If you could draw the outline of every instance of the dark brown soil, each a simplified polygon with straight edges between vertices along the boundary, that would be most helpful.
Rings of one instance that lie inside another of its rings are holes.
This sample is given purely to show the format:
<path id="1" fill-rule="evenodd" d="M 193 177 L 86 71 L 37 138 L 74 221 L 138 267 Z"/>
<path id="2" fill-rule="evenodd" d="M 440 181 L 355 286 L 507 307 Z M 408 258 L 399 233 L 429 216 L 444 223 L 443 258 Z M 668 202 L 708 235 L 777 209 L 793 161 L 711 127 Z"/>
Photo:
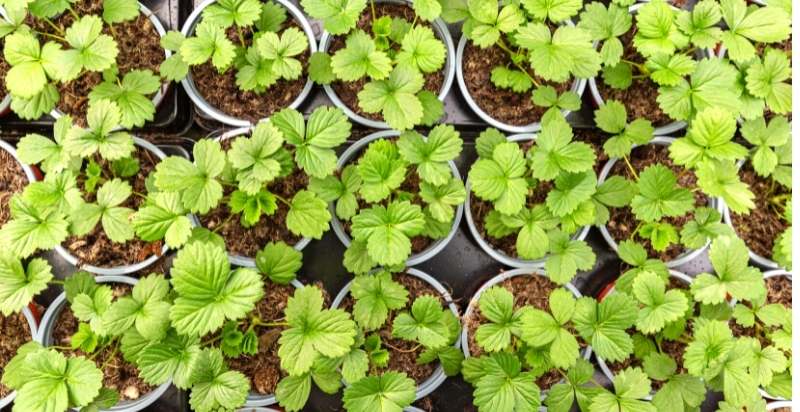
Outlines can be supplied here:
<path id="1" fill-rule="evenodd" d="M 6 88 L 5 79 L 7 73 L 10 69 L 10 65 L 0 53 L 0 102 L 6 97 L 8 93 Z M 0 48 L 4 48 L 4 42 L 0 40 Z"/>
<path id="2" fill-rule="evenodd" d="M 158 69 L 165 58 L 165 54 L 160 45 L 160 37 L 151 20 L 141 13 L 136 19 L 116 24 L 110 29 L 108 24 L 104 23 L 103 33 L 111 36 L 116 40 L 119 53 L 116 60 L 119 71 L 120 78 L 132 70 L 149 70 L 156 74 L 160 73 Z M 57 105 L 57 109 L 66 114 L 70 114 L 77 123 L 84 125 L 86 111 L 88 107 L 88 94 L 96 85 L 102 82 L 102 73 L 88 71 L 69 83 L 59 83 L 58 87 L 61 97 Z M 103 5 L 103 0 L 81 0 L 71 5 L 79 16 L 89 15 L 102 15 Z M 55 30 L 43 20 L 34 19 L 29 16 L 28 21 L 35 29 L 43 32 L 55 34 Z M 75 19 L 70 13 L 65 13 L 54 19 L 54 23 L 62 29 L 70 27 Z"/>
<path id="3" fill-rule="evenodd" d="M 10 219 L 10 211 L 9 204 L 13 195 L 22 191 L 29 181 L 22 168 L 12 155 L 4 150 L 0 148 L 0 228 Z"/>
<path id="4" fill-rule="evenodd" d="M 153 390 L 155 388 L 139 378 L 139 370 L 132 364 L 124 360 L 122 353 L 115 346 L 118 342 L 110 345 L 92 354 L 87 354 L 80 350 L 59 350 L 67 355 L 93 357 L 93 361 L 103 372 L 103 386 L 118 391 L 121 400 L 135 400 Z M 54 346 L 70 346 L 71 338 L 78 330 L 79 321 L 68 306 L 64 307 L 58 318 L 52 336 Z M 114 299 L 130 294 L 131 285 L 112 284 Z"/>
<path id="5" fill-rule="evenodd" d="M 766 279 L 767 297 L 767 303 L 778 303 L 790 309 L 792 308 L 792 281 L 787 276 L 774 276 Z"/>
<path id="6" fill-rule="evenodd" d="M 366 113 L 358 105 L 358 94 L 370 79 L 366 77 L 353 82 L 335 81 L 331 86 L 343 103 L 354 112 L 364 117 L 378 121 L 383 121 L 382 113 Z M 388 16 L 401 18 L 411 22 L 415 21 L 415 13 L 410 6 L 401 4 L 375 3 L 375 19 L 384 16 Z M 444 68 L 437 72 L 424 74 L 425 82 L 424 89 L 438 95 L 444 82 Z M 364 30 L 367 34 L 372 34 L 372 23 L 373 19 L 371 8 L 367 7 L 363 11 L 357 24 L 357 28 Z M 345 47 L 345 36 L 332 37 L 328 53 L 332 55 L 337 51 Z M 419 22 L 416 24 L 430 27 L 430 24 Z"/>
<path id="7" fill-rule="evenodd" d="M 486 49 L 482 49 L 468 41 L 464 51 L 462 65 L 464 80 L 470 95 L 477 105 L 490 116 L 504 123 L 518 126 L 522 126 L 538 122 L 547 109 L 533 104 L 530 91 L 525 93 L 517 93 L 511 90 L 498 88 L 491 82 L 491 72 L 496 67 L 516 68 L 505 51 L 496 45 Z M 571 82 L 556 84 L 537 79 L 540 84 L 553 86 L 559 94 L 571 88 Z"/>
<path id="8" fill-rule="evenodd" d="M 222 74 L 209 62 L 191 68 L 191 74 L 195 85 L 202 96 L 210 105 L 231 116 L 255 122 L 287 107 L 300 95 L 307 81 L 307 64 L 310 54 L 307 48 L 303 53 L 294 57 L 302 64 L 303 72 L 301 76 L 294 80 L 280 79 L 263 93 L 241 90 L 236 83 L 236 70 L 232 65 Z M 229 39 L 238 45 L 240 41 L 236 31 L 232 26 L 227 32 Z M 249 46 L 252 42 L 253 31 L 246 28 L 243 32 L 245 43 Z M 295 27 L 302 30 L 296 22 L 290 20 L 279 33 L 290 27 Z"/>
<path id="9" fill-rule="evenodd" d="M 514 276 L 498 284 L 511 292 L 514 296 L 514 309 L 516 310 L 524 306 L 530 306 L 549 313 L 549 294 L 559 286 L 543 276 L 531 276 Z M 464 320 L 468 333 L 468 343 L 471 356 L 478 357 L 485 353 L 475 339 L 475 333 L 480 325 L 487 322 L 486 318 L 482 315 L 476 301 L 472 312 Z M 556 370 L 552 370 L 537 378 L 536 382 L 540 389 L 546 390 L 562 380 L 562 375 Z M 579 339 L 579 345 L 585 346 L 584 342 Z"/>
<path id="10" fill-rule="evenodd" d="M 434 403 L 430 396 L 426 396 L 426 397 L 420 399 L 414 402 L 412 406 L 413 406 L 422 410 L 426 412 L 434 412 Z"/>
<path id="11" fill-rule="evenodd" d="M 241 224 L 240 215 L 232 216 L 226 201 L 222 201 L 219 206 L 203 216 L 199 216 L 202 226 L 219 234 L 225 239 L 228 253 L 249 257 L 253 257 L 269 242 L 283 241 L 290 245 L 296 244 L 302 238 L 287 230 L 285 220 L 290 208 L 278 200 L 276 211 L 270 216 L 263 215 L 257 223 L 251 227 L 246 228 Z M 268 190 L 272 193 L 290 201 L 297 192 L 307 187 L 309 178 L 302 170 L 296 169 L 292 174 L 274 181 L 268 185 Z M 235 188 L 226 188 L 225 193 L 226 198 L 232 193 Z M 228 145 L 223 144 L 223 148 L 227 149 Z"/>
<path id="12" fill-rule="evenodd" d="M 434 362 L 420 365 L 415 362 L 424 349 L 415 342 L 392 337 L 392 324 L 396 315 L 404 311 L 408 311 L 416 298 L 427 295 L 435 297 L 442 303 L 444 308 L 446 303 L 440 294 L 430 285 L 424 281 L 414 276 L 406 274 L 395 274 L 392 279 L 403 285 L 409 293 L 407 304 L 399 310 L 390 311 L 384 326 L 376 332 L 380 335 L 382 347 L 390 352 L 388 367 L 374 372 L 381 373 L 387 370 L 404 372 L 418 384 L 422 383 L 432 375 L 438 365 Z M 349 294 L 340 305 L 343 310 L 351 311 L 354 302 Z"/>
<path id="13" fill-rule="evenodd" d="M 30 328 L 26 319 L 22 313 L 16 313 L 7 317 L 0 314 L 0 375 L 4 374 L 4 368 L 8 363 L 17 353 L 19 347 L 32 340 Z M 0 399 L 8 395 L 12 391 L 4 385 L 0 383 Z"/>
<path id="14" fill-rule="evenodd" d="M 283 329 L 282 327 L 273 327 L 263 328 L 259 327 L 255 330 L 259 338 L 259 352 L 255 355 L 245 355 L 228 360 L 229 368 L 242 372 L 250 379 L 252 391 L 263 395 L 275 393 L 278 381 L 285 376 L 285 372 L 281 370 L 278 354 L 278 340 Z M 257 303 L 254 313 L 264 322 L 280 322 L 284 317 L 284 313 L 288 300 L 294 293 L 294 287 L 290 285 L 278 285 L 271 282 L 265 282 L 264 286 L 265 296 Z"/>
<path id="15" fill-rule="evenodd" d="M 621 90 L 613 88 L 605 84 L 600 73 L 596 78 L 597 89 L 604 101 L 617 100 L 621 102 L 627 110 L 629 119 L 644 118 L 651 121 L 654 127 L 664 126 L 672 122 L 668 115 L 662 111 L 656 99 L 658 95 L 658 85 L 648 78 L 640 79 L 634 79 L 627 89 Z M 642 63 L 646 60 L 637 52 L 633 45 L 633 38 L 637 29 L 635 25 L 620 38 L 624 46 L 624 51 L 622 59 L 638 63 Z M 634 75 L 638 74 L 634 71 Z"/>
<path id="16" fill-rule="evenodd" d="M 691 190 L 696 187 L 697 179 L 693 171 L 673 164 L 669 156 L 668 146 L 650 144 L 636 148 L 632 151 L 630 159 L 632 166 L 636 169 L 638 174 L 649 166 L 655 164 L 661 164 L 671 169 L 677 178 L 678 185 Z M 630 207 L 626 206 L 621 208 L 610 208 L 610 217 L 607 227 L 608 231 L 617 242 L 630 239 L 640 222 L 636 218 Z M 635 241 L 643 245 L 651 258 L 658 258 L 665 261 L 674 259 L 684 252 L 684 248 L 677 244 L 670 245 L 664 252 L 658 252 L 653 249 L 649 240 L 643 239 L 636 232 Z M 662 218 L 662 222 L 671 223 L 679 233 L 683 225 L 692 220 L 694 216 L 692 211 L 683 216 Z M 620 175 L 634 182 L 634 178 L 624 161 L 618 161 L 613 166 L 610 175 Z M 710 201 L 702 192 L 698 191 L 694 193 L 696 207 L 707 206 Z"/>
<path id="17" fill-rule="evenodd" d="M 741 214 L 731 213 L 731 222 L 738 236 L 745 242 L 749 249 L 760 256 L 768 258 L 772 256 L 774 244 L 777 238 L 790 226 L 783 218 L 783 207 L 785 203 L 776 204 L 771 201 L 774 197 L 784 195 L 791 195 L 791 190 L 768 178 L 759 177 L 748 162 L 739 172 L 740 179 L 748 185 L 755 196 L 754 201 L 756 207 L 747 214 Z"/>
<path id="18" fill-rule="evenodd" d="M 102 225 L 99 221 L 97 226 L 87 234 L 79 237 L 71 236 L 61 244 L 79 260 L 79 265 L 86 264 L 102 267 L 110 267 L 135 264 L 144 260 L 153 255 L 160 255 L 162 248 L 162 242 L 145 242 L 136 237 L 124 243 L 116 243 L 111 241 L 102 229 Z M 158 161 L 157 157 L 146 149 L 136 146 L 135 155 L 139 161 L 140 171 L 135 177 L 126 179 L 131 185 L 133 192 L 141 194 L 147 193 L 145 182 L 146 178 L 155 167 Z M 133 194 L 121 205 L 136 210 L 143 203 L 145 199 Z M 103 169 L 103 176 L 111 176 L 110 165 L 106 161 L 99 163 Z M 84 200 L 92 203 L 95 199 L 95 193 L 88 193 L 84 192 Z M 83 187 L 83 175 L 79 179 L 79 186 Z"/>

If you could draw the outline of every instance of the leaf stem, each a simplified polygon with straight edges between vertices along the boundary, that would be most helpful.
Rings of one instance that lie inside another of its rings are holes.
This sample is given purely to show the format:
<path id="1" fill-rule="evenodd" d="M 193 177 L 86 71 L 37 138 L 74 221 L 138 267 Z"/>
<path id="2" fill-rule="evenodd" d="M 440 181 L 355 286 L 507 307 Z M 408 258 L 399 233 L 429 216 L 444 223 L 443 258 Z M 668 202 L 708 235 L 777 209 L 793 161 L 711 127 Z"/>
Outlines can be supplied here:
<path id="1" fill-rule="evenodd" d="M 283 203 L 288 207 L 291 208 L 291 203 L 282 197 L 278 195 L 273 193 L 273 196 Z"/>
<path id="2" fill-rule="evenodd" d="M 53 21 L 48 18 L 44 18 L 44 21 L 52 28 L 58 33 L 63 36 L 64 34 L 64 30 L 60 27 L 56 25 Z"/>
<path id="3" fill-rule="evenodd" d="M 374 0 L 370 0 L 371 14 L 372 21 L 374 22 L 376 18 L 376 12 Z"/>
<path id="4" fill-rule="evenodd" d="M 115 356 L 119 348 L 119 345 L 115 342 L 111 353 L 108 355 L 99 369 L 103 370 Z"/>
<path id="5" fill-rule="evenodd" d="M 53 279 L 48 282 L 48 283 L 58 285 L 62 285 L 64 284 L 64 280 L 60 279 Z"/>
<path id="6" fill-rule="evenodd" d="M 502 37 L 500 37 L 497 44 L 500 48 L 506 52 L 514 65 L 518 69 L 523 72 L 534 85 L 538 88 L 541 85 L 535 79 L 535 78 L 528 73 L 527 69 L 514 60 L 514 57 L 516 53 L 511 50 L 506 44 Z"/>
<path id="7" fill-rule="evenodd" d="M 246 47 L 244 37 L 241 26 L 237 25 L 236 26 L 237 30 L 237 34 L 242 47 Z"/>
<path id="8" fill-rule="evenodd" d="M 72 7 L 68 7 L 67 9 L 70 13 L 75 19 L 75 20 L 79 20 L 80 18 L 80 17 L 75 11 Z"/>
<path id="9" fill-rule="evenodd" d="M 635 179 L 637 182 L 639 179 L 639 177 L 635 169 L 630 162 L 630 161 L 627 155 L 623 157 L 623 161 L 624 160 L 632 175 Z"/>
<path id="10" fill-rule="evenodd" d="M 409 353 L 414 352 L 422 346 L 423 345 L 419 344 L 416 345 L 410 349 L 406 350 L 407 349 L 402 349 L 398 347 L 392 345 L 387 342 L 382 342 L 382 344 L 398 352 L 403 353 Z"/>
<path id="11" fill-rule="evenodd" d="M 67 43 L 67 41 L 64 37 L 57 35 L 49 33 L 37 31 L 34 32 L 37 33 L 37 34 Z"/>

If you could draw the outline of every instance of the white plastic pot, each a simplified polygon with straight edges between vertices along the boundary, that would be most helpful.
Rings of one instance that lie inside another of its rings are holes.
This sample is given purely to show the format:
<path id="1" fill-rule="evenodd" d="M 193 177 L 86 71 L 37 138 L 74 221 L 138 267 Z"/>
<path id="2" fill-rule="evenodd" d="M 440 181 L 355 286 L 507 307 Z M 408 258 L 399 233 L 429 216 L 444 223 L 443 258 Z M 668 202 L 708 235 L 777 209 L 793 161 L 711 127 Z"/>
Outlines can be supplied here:
<path id="1" fill-rule="evenodd" d="M 221 142 L 251 133 L 255 126 L 247 126 L 240 128 L 234 129 L 226 132 L 217 137 L 215 139 Z M 254 257 L 245 256 L 228 253 L 228 258 L 230 263 L 238 266 L 247 267 L 255 267 L 256 265 Z M 297 242 L 293 247 L 296 251 L 301 251 L 309 244 L 312 239 L 310 238 L 304 237 Z M 201 226 L 199 219 L 195 219 L 196 226 Z"/>
<path id="2" fill-rule="evenodd" d="M 128 265 L 112 267 L 101 267 L 87 264 L 79 265 L 79 259 L 61 245 L 54 246 L 55 251 L 66 261 L 82 270 L 99 275 L 128 275 L 139 271 L 155 263 L 161 257 L 167 253 L 168 247 L 164 243 L 160 255 L 152 255 L 140 262 Z M 160 160 L 166 157 L 165 153 L 151 143 L 143 139 L 133 136 L 134 144 L 139 147 L 149 151 L 153 154 Z"/>
<path id="3" fill-rule="evenodd" d="M 765 280 L 774 277 L 784 276 L 788 278 L 792 282 L 792 273 L 782 269 L 772 270 L 764 273 L 763 275 Z M 759 388 L 759 391 L 762 396 L 763 397 L 770 400 L 781 401 L 788 401 L 781 397 L 770 395 L 764 388 Z"/>
<path id="4" fill-rule="evenodd" d="M 166 35 L 166 31 L 163 25 L 157 16 L 147 7 L 143 3 L 138 3 L 141 14 L 145 15 L 152 23 L 160 38 L 162 38 Z M 167 83 L 162 83 L 161 86 L 151 100 L 157 110 L 163 100 L 170 85 L 168 81 Z M 56 108 L 51 111 L 50 115 L 55 119 L 62 117 L 65 114 Z M 170 57 L 173 53 L 171 51 L 164 49 L 165 55 L 165 59 Z"/>
<path id="5" fill-rule="evenodd" d="M 27 306 L 22 309 L 22 313 L 26 320 L 28 325 L 31 338 L 31 341 L 36 341 L 38 333 L 37 328 L 37 323 L 35 318 L 33 314 Z M 11 404 L 15 398 L 17 393 L 15 390 L 4 397 L 0 399 L 0 410 L 7 406 Z"/>
<path id="6" fill-rule="evenodd" d="M 438 94 L 439 100 L 443 102 L 451 87 L 456 73 L 455 62 L 456 57 L 453 40 L 446 24 L 440 19 L 436 19 L 430 23 L 435 34 L 444 44 L 446 49 L 446 59 L 444 69 L 445 73 L 444 77 L 444 81 Z M 363 116 L 355 112 L 342 102 L 332 87 L 328 83 L 322 86 L 326 94 L 336 107 L 341 108 L 350 119 L 358 123 L 367 127 L 379 129 L 388 129 L 392 128 L 386 122 L 371 119 Z M 334 36 L 325 30 L 321 37 L 319 45 L 319 50 L 327 53 Z M 405 0 L 376 0 L 375 4 L 386 3 L 411 5 L 411 1 Z"/>
<path id="7" fill-rule="evenodd" d="M 195 106 L 206 116 L 229 126 L 240 127 L 252 126 L 252 121 L 232 116 L 211 105 L 200 93 L 195 84 L 190 70 L 186 77 L 180 82 Z M 309 53 L 312 54 L 317 51 L 316 39 L 312 28 L 305 16 L 293 3 L 287 0 L 273 0 L 278 4 L 286 9 L 307 36 L 309 47 Z M 209 6 L 217 2 L 217 0 L 205 0 L 196 6 L 187 19 L 181 31 L 184 36 L 189 37 L 193 35 L 195 27 L 201 19 L 203 10 Z M 296 109 L 308 97 L 313 85 L 312 79 L 308 78 L 304 87 L 301 92 L 286 108 Z M 269 90 L 262 95 L 264 99 L 270 98 Z"/>
<path id="8" fill-rule="evenodd" d="M 791 401 L 777 401 L 775 402 L 771 402 L 767 404 L 766 409 L 767 411 L 771 411 L 776 410 L 782 408 L 787 408 L 792 411 L 793 406 L 793 402 Z"/>
<path id="9" fill-rule="evenodd" d="M 448 307 L 457 319 L 459 316 L 458 309 L 454 302 L 452 297 L 445 287 L 437 280 L 423 271 L 412 268 L 407 268 L 404 273 L 418 278 L 424 281 L 434 288 L 443 298 Z M 415 401 L 430 394 L 444 382 L 447 377 L 440 363 L 429 378 L 417 386 Z M 352 281 L 350 281 L 342 288 L 333 301 L 331 305 L 332 309 L 338 308 L 350 292 Z M 460 344 L 458 338 L 453 346 L 458 348 Z"/>
<path id="10" fill-rule="evenodd" d="M 10 154 L 16 161 L 19 165 L 23 171 L 29 183 L 34 182 L 37 180 L 36 176 L 30 166 L 26 164 L 20 160 L 14 147 L 5 141 L 0 138 L 0 150 L 3 150 Z"/>
<path id="11" fill-rule="evenodd" d="M 702 247 L 698 249 L 686 251 L 674 259 L 669 261 L 665 262 L 666 266 L 670 268 L 674 268 L 686 264 L 702 254 L 710 245 L 710 241 Z M 598 185 L 601 184 L 610 177 L 611 170 L 618 160 L 618 158 L 610 158 L 601 171 L 598 177 Z M 605 225 L 599 227 L 603 237 L 614 252 L 618 252 L 618 243 L 610 233 Z M 676 139 L 671 137 L 661 136 L 656 136 L 647 145 L 651 144 L 665 146 L 671 145 Z M 709 203 L 707 207 L 713 208 L 721 211 L 720 206 L 721 199 L 713 198 L 709 198 Z M 633 148 L 639 147 L 638 145 Z"/>
<path id="12" fill-rule="evenodd" d="M 545 264 L 546 256 L 535 260 L 526 260 L 511 256 L 502 251 L 495 248 L 486 240 L 482 237 L 478 229 L 471 211 L 471 189 L 469 179 L 466 180 L 466 187 L 465 216 L 470 232 L 482 250 L 495 260 L 505 265 L 516 268 L 542 268 Z M 508 141 L 515 142 L 522 142 L 536 140 L 536 134 L 516 134 L 508 137 Z M 584 226 L 578 230 L 572 235 L 572 239 L 577 240 L 584 240 L 588 234 L 591 226 Z"/>
<path id="13" fill-rule="evenodd" d="M 455 235 L 458 229 L 463 213 L 464 204 L 460 204 L 456 209 L 450 231 L 447 236 L 432 243 L 428 248 L 417 254 L 410 256 L 406 262 L 406 266 L 414 266 L 424 262 L 434 257 L 445 248 Z M 372 142 L 379 139 L 399 137 L 400 132 L 390 130 L 386 130 L 371 134 L 359 140 L 346 149 L 339 158 L 337 165 L 339 170 L 343 169 L 350 161 L 355 159 Z M 329 205 L 332 217 L 331 225 L 336 235 L 345 247 L 349 247 L 352 241 L 351 237 L 346 232 L 343 224 L 336 215 L 334 202 Z M 449 165 L 454 177 L 461 180 L 460 174 L 454 162 L 450 160 Z"/>
<path id="14" fill-rule="evenodd" d="M 526 125 L 519 126 L 506 123 L 494 118 L 483 110 L 472 97 L 464 79 L 463 70 L 463 61 L 465 49 L 468 41 L 467 37 L 462 34 L 456 53 L 456 72 L 458 85 L 462 95 L 470 108 L 484 121 L 493 127 L 511 133 L 530 133 L 539 131 L 542 128 L 540 122 L 536 122 Z M 572 84 L 570 90 L 581 97 L 586 89 L 587 79 L 575 79 Z M 562 115 L 566 117 L 571 111 L 566 110 L 561 110 Z M 575 26 L 572 21 L 566 20 L 565 24 L 569 26 Z"/>
<path id="15" fill-rule="evenodd" d="M 50 305 L 44 315 L 41 322 L 36 341 L 47 347 L 53 344 L 52 334 L 61 313 L 68 303 L 65 292 L 61 292 Z M 100 411 L 109 412 L 136 412 L 144 409 L 150 405 L 158 399 L 164 394 L 171 384 L 171 380 L 160 385 L 148 393 L 144 394 L 139 398 L 135 400 L 121 400 L 114 406 L 108 409 L 103 409 Z M 113 283 L 120 283 L 135 286 L 139 279 L 125 276 L 108 275 L 110 276 L 96 276 L 95 280 L 98 284 Z"/>

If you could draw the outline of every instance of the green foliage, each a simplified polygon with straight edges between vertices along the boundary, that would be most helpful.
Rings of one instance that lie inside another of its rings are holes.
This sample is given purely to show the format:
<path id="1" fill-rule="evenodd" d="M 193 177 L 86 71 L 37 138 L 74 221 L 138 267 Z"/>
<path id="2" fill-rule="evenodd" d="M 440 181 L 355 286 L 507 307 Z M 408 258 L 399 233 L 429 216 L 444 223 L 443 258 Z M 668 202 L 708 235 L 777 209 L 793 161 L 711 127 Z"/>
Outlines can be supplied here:
<path id="1" fill-rule="evenodd" d="M 638 193 L 631 201 L 631 208 L 637 219 L 647 222 L 658 222 L 664 217 L 671 217 L 682 216 L 692 209 L 694 205 L 694 198 L 691 191 L 680 186 L 674 173 L 667 167 L 659 163 L 648 167 L 642 171 L 636 184 Z"/>
<path id="2" fill-rule="evenodd" d="M 464 361 L 464 378 L 476 388 L 473 394 L 473 401 L 480 411 L 527 411 L 536 410 L 541 403 L 539 387 L 534 383 L 536 376 L 533 372 L 527 371 L 523 372 L 519 358 L 508 352 L 498 352 L 476 358 L 470 358 Z"/>
<path id="3" fill-rule="evenodd" d="M 741 62 L 749 60 L 755 56 L 756 51 L 752 42 L 765 43 L 779 42 L 789 37 L 791 29 L 790 15 L 778 7 L 764 7 L 748 8 L 747 3 L 742 0 L 719 0 L 723 19 L 728 29 L 723 31 L 720 39 L 731 59 L 737 62 Z"/>
<path id="4" fill-rule="evenodd" d="M 268 243 L 263 249 L 256 254 L 255 263 L 259 271 L 273 282 L 280 284 L 287 284 L 296 278 L 296 274 L 302 266 L 302 253 L 281 241 L 276 243 L 272 242 Z"/>
<path id="5" fill-rule="evenodd" d="M 189 403 L 193 410 L 199 412 L 207 412 L 228 409 L 234 409 L 244 404 L 249 390 L 249 379 L 240 372 L 228 370 L 224 362 L 222 354 L 219 349 L 208 348 L 199 351 L 191 373 L 192 388 Z"/>
<path id="6" fill-rule="evenodd" d="M 549 360 L 554 367 L 565 369 L 574 366 L 580 356 L 578 341 L 570 330 L 571 322 L 575 313 L 576 303 L 575 297 L 566 289 L 561 288 L 553 290 L 549 297 L 549 312 L 531 308 L 520 315 L 520 330 L 522 340 L 530 346 L 544 350 L 549 354 Z"/>
<path id="7" fill-rule="evenodd" d="M 629 368 L 618 372 L 613 381 L 614 393 L 604 389 L 592 399 L 589 411 L 596 412 L 611 410 L 617 410 L 621 412 L 629 412 L 640 411 L 655 412 L 657 409 L 651 404 L 644 400 L 650 393 L 651 389 L 651 383 L 646 374 L 639 368 Z"/>
<path id="8" fill-rule="evenodd" d="M 413 380 L 404 373 L 392 372 L 387 372 L 378 376 L 370 376 L 356 382 L 344 390 L 343 400 L 346 410 L 354 412 L 365 412 L 369 411 L 384 412 L 398 412 L 411 405 L 415 398 L 415 385 Z"/>
<path id="9" fill-rule="evenodd" d="M 739 144 L 732 141 L 736 130 L 736 121 L 733 115 L 726 110 L 710 107 L 698 113 L 691 125 L 685 137 L 676 140 L 670 147 L 670 156 L 675 163 L 693 168 L 702 163 L 712 160 L 730 160 L 734 161 L 745 157 L 748 151 Z"/>
<path id="10" fill-rule="evenodd" d="M 47 288 L 48 282 L 53 279 L 52 269 L 46 261 L 40 258 L 31 259 L 24 268 L 21 261 L 7 252 L 3 252 L 0 256 L 0 311 L 5 317 L 19 312 L 31 302 L 33 297 Z"/>
<path id="11" fill-rule="evenodd" d="M 382 271 L 372 276 L 366 275 L 356 276 L 351 285 L 351 293 L 355 301 L 353 308 L 353 318 L 363 330 L 367 331 L 379 329 L 386 321 L 390 310 L 398 310 L 405 307 L 408 297 L 408 292 L 403 285 L 392 280 L 390 272 Z"/>
<path id="12" fill-rule="evenodd" d="M 633 146 L 646 144 L 652 139 L 654 130 L 651 122 L 645 119 L 636 119 L 629 123 L 627 121 L 627 113 L 623 104 L 615 100 L 609 100 L 594 112 L 594 120 L 598 127 L 602 130 L 613 135 L 604 143 L 603 148 L 609 157 L 623 158 L 630 155 L 631 150 Z"/>
<path id="13" fill-rule="evenodd" d="M 624 34 L 630 29 L 632 22 L 631 16 L 626 9 L 614 4 L 606 6 L 599 2 L 593 2 L 585 5 L 585 9 L 581 12 L 578 27 L 587 30 L 593 41 L 602 41 L 603 43 L 599 51 L 603 66 L 612 67 L 619 63 L 623 53 L 623 46 L 618 37 Z"/>
<path id="14" fill-rule="evenodd" d="M 301 3 L 305 11 L 313 18 L 323 20 L 325 30 L 335 35 L 340 35 L 345 34 L 354 28 L 362 11 L 367 4 L 365 0 L 303 0 Z"/>
<path id="15" fill-rule="evenodd" d="M 392 335 L 395 337 L 417 342 L 429 349 L 438 349 L 451 344 L 456 340 L 460 331 L 460 326 L 456 317 L 447 307 L 443 307 L 437 298 L 429 295 L 424 295 L 415 299 L 410 310 L 399 313 L 394 319 L 392 326 Z"/>
<path id="16" fill-rule="evenodd" d="M 755 268 L 748 265 L 748 256 L 747 249 L 743 241 L 737 238 L 729 236 L 720 236 L 712 242 L 709 257 L 716 273 L 712 274 L 704 273 L 697 276 L 691 287 L 695 300 L 707 304 L 714 304 L 723 302 L 729 296 L 739 300 L 750 300 L 760 295 L 764 290 L 763 280 L 759 271 Z"/>
<path id="17" fill-rule="evenodd" d="M 551 29 L 543 23 L 530 23 L 518 29 L 515 38 L 516 43 L 528 52 L 528 61 L 535 74 L 547 81 L 562 82 L 567 80 L 571 77 L 586 78 L 592 77 L 599 72 L 601 64 L 600 55 L 592 45 L 592 39 L 588 32 L 578 27 L 566 26 L 560 26 L 551 33 Z"/>
<path id="18" fill-rule="evenodd" d="M 638 317 L 636 302 L 625 293 L 616 293 L 605 297 L 599 302 L 587 297 L 581 298 L 577 300 L 572 318 L 575 328 L 583 339 L 590 343 L 594 351 L 606 361 L 618 361 L 624 359 L 633 352 L 633 341 L 626 331 L 630 327 L 634 325 Z"/>

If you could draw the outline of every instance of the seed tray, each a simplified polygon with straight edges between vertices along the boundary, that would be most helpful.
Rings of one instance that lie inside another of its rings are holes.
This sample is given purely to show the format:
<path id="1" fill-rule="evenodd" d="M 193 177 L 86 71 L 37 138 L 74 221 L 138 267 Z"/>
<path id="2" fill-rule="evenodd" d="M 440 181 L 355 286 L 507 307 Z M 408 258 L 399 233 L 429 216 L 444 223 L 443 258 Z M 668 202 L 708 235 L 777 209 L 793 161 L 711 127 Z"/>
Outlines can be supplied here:
<path id="1" fill-rule="evenodd" d="M 193 117 L 193 112 L 190 100 L 179 84 L 171 83 L 162 102 L 157 108 L 153 121 L 146 123 L 143 128 L 134 130 L 134 133 L 141 132 L 157 132 L 167 134 L 181 134 L 191 128 Z M 184 0 L 140 0 L 140 2 L 152 11 L 159 19 L 167 30 L 177 30 L 191 11 L 191 2 Z M 29 132 L 50 133 L 55 119 L 47 114 L 35 121 L 28 121 L 21 119 L 11 111 L 5 116 L 0 119 L 0 131 L 4 137 L 9 136 L 21 136 Z"/>

